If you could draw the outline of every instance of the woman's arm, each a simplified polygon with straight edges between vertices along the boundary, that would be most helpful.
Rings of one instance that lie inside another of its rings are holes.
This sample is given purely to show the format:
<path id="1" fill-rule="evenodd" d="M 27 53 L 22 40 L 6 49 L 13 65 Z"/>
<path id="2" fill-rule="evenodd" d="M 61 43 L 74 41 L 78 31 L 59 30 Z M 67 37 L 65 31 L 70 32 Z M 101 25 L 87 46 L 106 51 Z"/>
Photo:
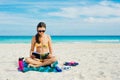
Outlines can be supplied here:
<path id="1" fill-rule="evenodd" d="M 35 37 L 32 37 L 31 46 L 30 53 L 30 57 L 32 57 L 32 52 L 34 52 L 35 42 Z"/>
<path id="2" fill-rule="evenodd" d="M 48 41 L 49 53 L 52 54 L 53 53 L 52 48 L 52 43 L 51 38 L 52 37 L 48 36 Z"/>

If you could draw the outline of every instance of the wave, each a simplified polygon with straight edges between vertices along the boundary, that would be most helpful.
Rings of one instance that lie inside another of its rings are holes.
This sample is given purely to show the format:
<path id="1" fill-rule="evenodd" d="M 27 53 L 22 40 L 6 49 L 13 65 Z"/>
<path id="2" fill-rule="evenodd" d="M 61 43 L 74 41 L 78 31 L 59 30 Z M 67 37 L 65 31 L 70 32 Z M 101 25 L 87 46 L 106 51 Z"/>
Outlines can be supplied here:
<path id="1" fill-rule="evenodd" d="M 113 43 L 119 43 L 120 41 L 120 40 L 97 40 L 94 42 L 102 42 Z"/>

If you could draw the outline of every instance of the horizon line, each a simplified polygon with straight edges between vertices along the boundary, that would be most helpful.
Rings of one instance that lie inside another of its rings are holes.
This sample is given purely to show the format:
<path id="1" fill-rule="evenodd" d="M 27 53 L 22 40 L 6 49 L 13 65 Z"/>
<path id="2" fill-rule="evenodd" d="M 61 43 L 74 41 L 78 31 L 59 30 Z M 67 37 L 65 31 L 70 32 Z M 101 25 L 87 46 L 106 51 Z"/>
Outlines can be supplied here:
<path id="1" fill-rule="evenodd" d="M 120 35 L 49 35 L 52 36 L 120 36 Z M 0 35 L 1 37 L 4 36 L 35 36 L 33 35 Z"/>

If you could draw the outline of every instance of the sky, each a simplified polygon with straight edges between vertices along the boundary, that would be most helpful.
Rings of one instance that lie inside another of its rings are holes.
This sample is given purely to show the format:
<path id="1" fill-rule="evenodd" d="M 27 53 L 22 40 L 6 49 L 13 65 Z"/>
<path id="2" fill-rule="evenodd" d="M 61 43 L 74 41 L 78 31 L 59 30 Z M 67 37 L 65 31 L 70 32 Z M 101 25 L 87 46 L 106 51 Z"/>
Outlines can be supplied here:
<path id="1" fill-rule="evenodd" d="M 36 33 L 36 27 L 39 22 L 45 22 L 47 26 L 46 33 L 46 34 L 55 35 L 120 35 L 120 0 L 9 0 L 0 0 L 0 36 L 5 35 L 35 35 Z"/>

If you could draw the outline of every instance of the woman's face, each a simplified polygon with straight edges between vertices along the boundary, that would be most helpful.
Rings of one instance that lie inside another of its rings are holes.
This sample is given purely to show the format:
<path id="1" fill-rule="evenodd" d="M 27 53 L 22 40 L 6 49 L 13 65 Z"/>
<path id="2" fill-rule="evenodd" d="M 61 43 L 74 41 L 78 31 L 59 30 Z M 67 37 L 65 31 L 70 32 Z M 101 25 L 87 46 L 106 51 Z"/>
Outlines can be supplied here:
<path id="1" fill-rule="evenodd" d="M 39 28 L 38 27 L 37 32 L 41 35 L 43 35 L 46 29 L 43 27 Z"/>

